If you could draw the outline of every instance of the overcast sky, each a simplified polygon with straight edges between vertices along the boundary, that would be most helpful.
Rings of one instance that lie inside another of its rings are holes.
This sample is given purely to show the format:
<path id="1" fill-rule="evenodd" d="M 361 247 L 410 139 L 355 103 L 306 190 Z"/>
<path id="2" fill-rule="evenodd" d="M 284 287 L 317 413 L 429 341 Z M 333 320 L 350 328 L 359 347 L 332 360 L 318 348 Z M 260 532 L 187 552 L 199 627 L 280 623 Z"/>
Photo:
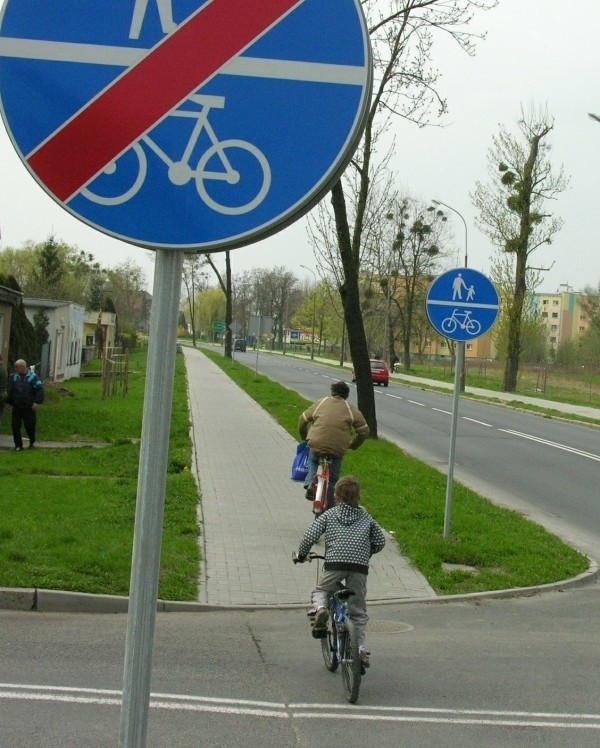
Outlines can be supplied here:
<path id="1" fill-rule="evenodd" d="M 515 132 L 521 104 L 545 105 L 556 121 L 552 137 L 552 161 L 570 177 L 570 187 L 552 204 L 551 211 L 564 220 L 564 226 L 551 246 L 539 249 L 533 257 L 534 265 L 552 268 L 543 274 L 542 291 L 555 292 L 561 284 L 569 284 L 575 291 L 600 283 L 600 234 L 599 230 L 600 122 L 591 121 L 587 112 L 600 113 L 600 1 L 591 0 L 500 0 L 499 8 L 477 15 L 476 29 L 489 31 L 486 40 L 479 42 L 476 56 L 472 59 L 446 41 L 434 46 L 434 60 L 443 75 L 439 89 L 450 105 L 445 127 L 420 129 L 398 119 L 394 127 L 397 145 L 394 163 L 400 187 L 421 199 L 437 198 L 458 210 L 466 219 L 468 230 L 469 265 L 487 274 L 493 249 L 474 224 L 475 213 L 469 197 L 477 180 L 487 181 L 486 154 L 500 122 Z M 144 268 L 152 287 L 153 265 L 148 252 L 108 237 L 77 220 L 53 201 L 33 180 L 15 153 L 4 128 L 0 124 L 0 220 L 2 247 L 17 247 L 27 240 L 42 241 L 50 234 L 92 253 L 103 266 L 113 266 L 130 257 Z M 302 278 L 313 278 L 300 265 L 314 266 L 314 258 L 306 237 L 304 218 L 272 238 L 232 252 L 232 272 L 283 265 Z M 464 243 L 464 226 L 458 217 L 450 213 L 461 263 Z"/>

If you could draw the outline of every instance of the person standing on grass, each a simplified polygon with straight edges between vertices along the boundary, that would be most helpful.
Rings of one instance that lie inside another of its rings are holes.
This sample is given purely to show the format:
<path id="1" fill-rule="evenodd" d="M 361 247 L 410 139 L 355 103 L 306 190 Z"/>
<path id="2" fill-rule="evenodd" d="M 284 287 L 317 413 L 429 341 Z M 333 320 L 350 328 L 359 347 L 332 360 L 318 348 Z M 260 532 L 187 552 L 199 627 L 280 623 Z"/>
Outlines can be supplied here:
<path id="1" fill-rule="evenodd" d="M 312 546 L 321 536 L 325 536 L 325 562 L 317 582 L 317 586 L 312 592 L 312 605 L 316 613 L 312 633 L 315 638 L 325 638 L 327 634 L 328 611 L 327 607 L 328 593 L 338 590 L 342 582 L 355 593 L 348 601 L 349 618 L 354 622 L 361 660 L 364 667 L 369 667 L 369 654 L 365 648 L 365 638 L 368 619 L 366 602 L 367 578 L 371 556 L 385 547 L 385 536 L 374 518 L 360 506 L 360 483 L 355 476 L 345 476 L 338 481 L 335 492 L 335 507 L 319 516 L 305 533 L 299 545 L 297 556 L 299 562 L 304 562 Z"/>
<path id="2" fill-rule="evenodd" d="M 2 417 L 5 406 L 7 398 L 8 375 L 7 370 L 3 362 L 3 357 L 0 352 L 0 420 Z"/>
<path id="3" fill-rule="evenodd" d="M 344 456 L 348 449 L 357 450 L 369 435 L 369 428 L 363 415 L 357 407 L 347 402 L 350 389 L 346 382 L 338 381 L 331 384 L 331 395 L 313 403 L 299 418 L 298 428 L 301 439 L 307 441 L 309 446 L 308 471 L 304 484 L 306 498 L 312 501 L 314 498 L 312 485 L 318 469 L 319 456 L 325 454 L 333 457 L 330 467 L 330 478 L 327 502 L 329 509 L 333 506 L 335 485 L 340 475 Z"/>
<path id="4" fill-rule="evenodd" d="M 44 401 L 45 395 L 42 382 L 34 372 L 29 370 L 26 363 L 22 358 L 15 362 L 15 371 L 9 378 L 7 403 L 12 407 L 12 431 L 15 451 L 20 451 L 24 448 L 21 432 L 22 424 L 29 438 L 29 448 L 33 448 L 36 440 L 36 410 Z"/>

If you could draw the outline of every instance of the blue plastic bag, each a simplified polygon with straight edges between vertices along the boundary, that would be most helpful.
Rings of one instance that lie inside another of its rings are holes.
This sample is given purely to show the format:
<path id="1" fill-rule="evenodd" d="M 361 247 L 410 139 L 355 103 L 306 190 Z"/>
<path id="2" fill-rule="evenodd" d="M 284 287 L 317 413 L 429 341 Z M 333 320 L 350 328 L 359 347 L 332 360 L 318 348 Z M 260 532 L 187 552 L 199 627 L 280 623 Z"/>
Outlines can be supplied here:
<path id="1" fill-rule="evenodd" d="M 303 441 L 298 444 L 295 457 L 292 464 L 291 475 L 291 480 L 296 481 L 304 481 L 308 473 L 308 463 L 309 447 L 307 441 Z"/>

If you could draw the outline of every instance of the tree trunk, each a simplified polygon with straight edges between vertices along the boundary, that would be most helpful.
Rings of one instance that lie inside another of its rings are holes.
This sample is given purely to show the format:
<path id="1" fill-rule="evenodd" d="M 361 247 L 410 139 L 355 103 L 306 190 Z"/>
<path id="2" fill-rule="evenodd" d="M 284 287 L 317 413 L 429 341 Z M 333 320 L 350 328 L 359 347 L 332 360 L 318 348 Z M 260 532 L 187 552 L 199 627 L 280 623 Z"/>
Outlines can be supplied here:
<path id="1" fill-rule="evenodd" d="M 377 438 L 377 425 L 374 394 L 369 361 L 369 352 L 360 307 L 359 278 L 359 266 L 353 255 L 346 207 L 342 184 L 338 181 L 332 189 L 331 200 L 335 216 L 338 245 L 344 273 L 344 282 L 340 290 L 351 356 L 355 372 L 358 406 L 369 426 L 371 438 Z"/>
<path id="2" fill-rule="evenodd" d="M 533 191 L 533 175 L 539 151 L 539 143 L 541 139 L 548 131 L 544 133 L 530 137 L 530 150 L 527 161 L 524 166 L 522 185 L 519 189 L 520 195 L 519 208 L 521 212 L 518 242 L 516 249 L 515 291 L 513 302 L 509 315 L 507 357 L 502 388 L 506 392 L 512 392 L 516 391 L 521 350 L 522 324 L 522 316 L 527 287 L 526 282 L 526 275 L 529 246 L 529 238 L 532 229 L 531 206 Z"/>
<path id="3" fill-rule="evenodd" d="M 232 331 L 230 326 L 232 323 L 232 284 L 231 271 L 230 252 L 228 249 L 225 253 L 226 275 L 226 301 L 225 322 L 226 326 L 225 341 L 225 347 L 224 354 L 226 358 L 232 358 Z"/>
<path id="4" fill-rule="evenodd" d="M 521 348 L 521 322 L 526 290 L 526 265 L 527 257 L 526 253 L 518 253 L 515 277 L 515 295 L 509 313 L 508 337 L 507 346 L 507 356 L 502 387 L 503 392 L 515 392 L 517 385 Z"/>

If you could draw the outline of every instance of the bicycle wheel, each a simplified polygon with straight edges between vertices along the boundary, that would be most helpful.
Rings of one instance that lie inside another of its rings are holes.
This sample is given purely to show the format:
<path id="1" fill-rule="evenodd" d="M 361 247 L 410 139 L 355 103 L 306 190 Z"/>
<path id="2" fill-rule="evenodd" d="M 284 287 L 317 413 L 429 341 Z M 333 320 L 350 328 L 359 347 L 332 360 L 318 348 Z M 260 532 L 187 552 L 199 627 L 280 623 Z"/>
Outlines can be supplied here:
<path id="1" fill-rule="evenodd" d="M 481 325 L 478 320 L 469 319 L 465 326 L 467 332 L 471 335 L 478 335 L 481 330 Z"/>
<path id="2" fill-rule="evenodd" d="M 457 322 L 453 317 L 449 317 L 444 319 L 441 324 L 442 331 L 448 333 L 452 333 L 456 330 L 457 326 Z"/>
<path id="3" fill-rule="evenodd" d="M 344 631 L 341 651 L 342 653 L 342 677 L 346 699 L 351 703 L 357 703 L 361 680 L 361 665 L 359 651 L 354 624 L 348 620 L 344 625 Z"/>
<path id="4" fill-rule="evenodd" d="M 200 158 L 196 172 L 196 187 L 201 198 L 207 206 L 219 213 L 227 215 L 239 215 L 249 212 L 262 203 L 270 189 L 271 179 L 271 172 L 269 164 L 263 153 L 254 145 L 245 141 L 232 139 L 218 142 L 209 148 Z"/>
<path id="5" fill-rule="evenodd" d="M 139 143 L 134 143 L 131 148 L 124 152 L 119 158 L 107 165 L 103 171 L 86 187 L 81 190 L 81 194 L 91 201 L 101 205 L 114 206 L 124 203 L 136 195 L 144 182 L 147 172 L 147 159 L 143 149 Z"/>
<path id="6" fill-rule="evenodd" d="M 330 672 L 334 672 L 337 670 L 339 662 L 337 655 L 337 636 L 333 611 L 330 608 L 330 624 L 328 628 L 327 637 L 322 639 L 321 640 L 322 655 L 326 667 Z"/>

